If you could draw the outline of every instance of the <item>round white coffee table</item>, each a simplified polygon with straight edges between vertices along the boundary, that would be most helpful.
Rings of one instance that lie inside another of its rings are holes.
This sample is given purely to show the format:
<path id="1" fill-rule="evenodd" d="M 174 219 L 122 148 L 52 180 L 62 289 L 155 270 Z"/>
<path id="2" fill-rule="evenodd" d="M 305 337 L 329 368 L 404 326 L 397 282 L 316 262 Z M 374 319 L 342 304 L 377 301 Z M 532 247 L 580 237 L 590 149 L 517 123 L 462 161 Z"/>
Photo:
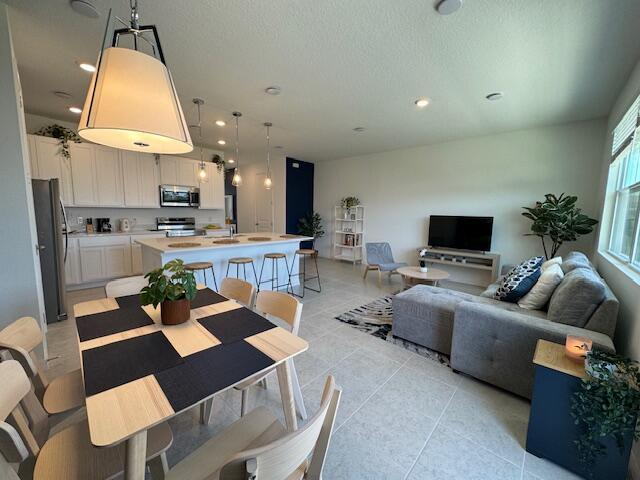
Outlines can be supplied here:
<path id="1" fill-rule="evenodd" d="M 397 271 L 401 276 L 403 283 L 403 290 L 416 284 L 430 284 L 434 286 L 437 286 L 438 281 L 446 279 L 450 277 L 449 273 L 443 270 L 429 267 L 427 272 L 421 272 L 419 267 L 411 266 L 397 268 Z"/>

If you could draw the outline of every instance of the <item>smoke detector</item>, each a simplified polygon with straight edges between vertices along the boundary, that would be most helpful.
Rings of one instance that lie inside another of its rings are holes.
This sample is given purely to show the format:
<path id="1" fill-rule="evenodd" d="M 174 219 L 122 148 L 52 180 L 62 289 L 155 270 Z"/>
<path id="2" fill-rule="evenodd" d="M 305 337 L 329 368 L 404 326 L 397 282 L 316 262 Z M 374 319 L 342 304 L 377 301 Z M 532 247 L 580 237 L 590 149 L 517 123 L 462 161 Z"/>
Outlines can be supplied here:
<path id="1" fill-rule="evenodd" d="M 276 96 L 281 94 L 281 88 L 277 86 L 270 86 L 265 89 L 265 93 L 269 94 L 270 95 Z"/>
<path id="2" fill-rule="evenodd" d="M 70 3 L 71 8 L 76 12 L 84 16 L 91 18 L 98 18 L 100 15 L 98 11 L 94 5 L 90 1 L 86 0 L 71 0 Z"/>
<path id="3" fill-rule="evenodd" d="M 444 15 L 448 15 L 453 13 L 460 9 L 462 5 L 462 0 L 441 0 L 436 6 L 436 10 L 439 14 Z"/>

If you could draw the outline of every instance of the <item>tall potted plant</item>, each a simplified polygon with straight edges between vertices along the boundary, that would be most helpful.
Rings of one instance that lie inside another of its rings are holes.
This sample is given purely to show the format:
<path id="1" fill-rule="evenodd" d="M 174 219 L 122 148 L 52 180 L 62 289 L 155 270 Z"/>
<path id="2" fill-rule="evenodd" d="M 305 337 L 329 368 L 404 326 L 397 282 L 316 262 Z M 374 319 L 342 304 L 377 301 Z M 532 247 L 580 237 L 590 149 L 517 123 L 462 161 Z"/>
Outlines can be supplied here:
<path id="1" fill-rule="evenodd" d="M 184 262 L 178 258 L 167 263 L 162 267 L 154 270 L 146 274 L 149 284 L 141 290 L 141 305 L 152 305 L 157 308 L 160 304 L 162 324 L 174 325 L 186 322 L 190 316 L 190 301 L 196 297 L 196 282 L 194 274 L 184 268 Z"/>
<path id="2" fill-rule="evenodd" d="M 568 196 L 563 193 L 558 196 L 551 194 L 545 194 L 545 200 L 536 202 L 534 207 L 521 207 L 526 211 L 521 214 L 531 220 L 531 232 L 526 235 L 538 236 L 541 240 L 545 256 L 548 259 L 555 257 L 560 247 L 563 243 L 577 240 L 579 236 L 591 233 L 598 221 L 587 216 L 576 205 L 578 199 L 577 196 Z M 547 238 L 551 243 L 548 249 L 547 245 Z"/>
<path id="3" fill-rule="evenodd" d="M 587 378 L 582 381 L 581 388 L 572 395 L 572 413 L 579 430 L 579 435 L 575 442 L 579 459 L 586 471 L 595 472 L 600 477 L 599 472 L 605 472 L 606 478 L 626 478 L 629 458 L 633 440 L 640 438 L 640 431 L 638 423 L 638 415 L 640 411 L 640 376 L 638 362 L 623 357 L 619 355 L 599 350 L 593 350 L 587 354 L 586 367 Z"/>
<path id="4" fill-rule="evenodd" d="M 309 237 L 313 237 L 313 241 L 311 241 L 311 248 L 315 251 L 315 240 L 324 236 L 325 232 L 323 228 L 321 216 L 316 212 L 312 212 L 299 219 L 298 230 L 300 234 Z"/>

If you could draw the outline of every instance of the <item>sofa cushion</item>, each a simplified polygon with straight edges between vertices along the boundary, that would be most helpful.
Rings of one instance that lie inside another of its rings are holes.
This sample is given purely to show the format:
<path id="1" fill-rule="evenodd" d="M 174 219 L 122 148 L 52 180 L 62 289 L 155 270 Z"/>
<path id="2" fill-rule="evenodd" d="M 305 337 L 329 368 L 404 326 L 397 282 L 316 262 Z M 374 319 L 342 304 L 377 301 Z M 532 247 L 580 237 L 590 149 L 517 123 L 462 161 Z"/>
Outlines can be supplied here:
<path id="1" fill-rule="evenodd" d="M 524 309 L 535 310 L 541 310 L 546 306 L 558 285 L 562 282 L 564 275 L 560 264 L 555 263 L 548 265 L 545 269 L 544 264 L 541 268 L 541 274 L 537 282 L 525 296 L 519 300 L 518 305 Z"/>
<path id="2" fill-rule="evenodd" d="M 605 285 L 596 273 L 590 268 L 575 268 L 565 274 L 564 278 L 551 297 L 549 305 L 547 318 L 551 321 L 579 327 L 584 327 L 586 323 L 605 297 Z"/>
<path id="3" fill-rule="evenodd" d="M 563 272 L 566 274 L 573 270 L 577 268 L 591 268 L 591 264 L 589 260 L 586 255 L 581 252 L 574 251 L 569 253 L 565 258 L 561 265 Z"/>
<path id="4" fill-rule="evenodd" d="M 541 266 L 541 270 L 543 271 L 553 265 L 561 265 L 563 261 L 563 260 L 561 256 L 557 256 L 545 261 Z"/>
<path id="5" fill-rule="evenodd" d="M 528 260 L 523 262 L 511 271 L 503 280 L 494 297 L 495 299 L 508 302 L 515 303 L 527 293 L 536 283 L 540 275 L 540 266 L 543 261 L 543 257 L 533 257 Z"/>

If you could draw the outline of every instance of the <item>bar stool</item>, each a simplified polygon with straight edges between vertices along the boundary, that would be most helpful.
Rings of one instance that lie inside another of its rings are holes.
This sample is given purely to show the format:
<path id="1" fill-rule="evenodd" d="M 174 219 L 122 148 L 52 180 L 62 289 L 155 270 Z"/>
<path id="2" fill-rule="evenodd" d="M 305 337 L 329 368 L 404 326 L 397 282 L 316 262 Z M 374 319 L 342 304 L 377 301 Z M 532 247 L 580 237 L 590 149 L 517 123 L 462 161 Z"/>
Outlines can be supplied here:
<path id="1" fill-rule="evenodd" d="M 287 293 L 291 285 L 290 280 L 290 275 L 287 284 L 279 284 L 279 277 L 278 260 L 284 260 L 287 273 L 289 273 L 289 267 L 288 262 L 284 253 L 274 252 L 265 254 L 263 258 L 258 284 L 258 292 L 261 284 L 271 282 L 271 291 L 278 291 L 283 286 L 287 287 Z M 266 260 L 271 260 L 272 270 L 272 278 L 263 280 L 262 278 L 264 266 Z"/>
<path id="2" fill-rule="evenodd" d="M 246 274 L 246 265 L 250 263 L 254 274 L 255 284 L 258 285 L 258 279 L 255 268 L 253 260 L 251 257 L 233 257 L 228 260 L 228 264 L 226 274 L 227 278 L 229 275 L 229 269 L 232 264 L 236 265 L 236 278 L 239 278 L 239 266 L 242 265 L 243 267 L 243 272 L 244 280 L 247 281 Z"/>
<path id="3" fill-rule="evenodd" d="M 291 277 L 294 276 L 302 277 L 302 294 L 300 295 L 293 293 L 293 286 L 291 287 L 293 295 L 294 295 L 304 299 L 305 289 L 307 289 L 317 293 L 321 293 L 321 286 L 319 272 L 317 262 L 317 255 L 315 250 L 311 249 L 299 249 L 295 252 L 289 275 L 289 282 L 291 285 Z M 313 258 L 315 264 L 316 276 L 306 277 L 306 260 L 307 256 Z M 292 273 L 293 267 L 295 263 L 296 256 L 302 257 L 302 272 L 299 271 L 296 275 Z M 306 281 L 316 279 L 318 282 L 318 289 L 312 288 L 306 285 Z"/>
<path id="4" fill-rule="evenodd" d="M 216 292 L 218 289 L 215 274 L 212 262 L 195 262 L 189 263 L 184 265 L 184 268 L 189 271 L 196 272 L 201 271 L 203 272 L 204 282 L 207 286 L 206 271 L 208 269 L 210 269 L 213 277 L 214 285 Z"/>

